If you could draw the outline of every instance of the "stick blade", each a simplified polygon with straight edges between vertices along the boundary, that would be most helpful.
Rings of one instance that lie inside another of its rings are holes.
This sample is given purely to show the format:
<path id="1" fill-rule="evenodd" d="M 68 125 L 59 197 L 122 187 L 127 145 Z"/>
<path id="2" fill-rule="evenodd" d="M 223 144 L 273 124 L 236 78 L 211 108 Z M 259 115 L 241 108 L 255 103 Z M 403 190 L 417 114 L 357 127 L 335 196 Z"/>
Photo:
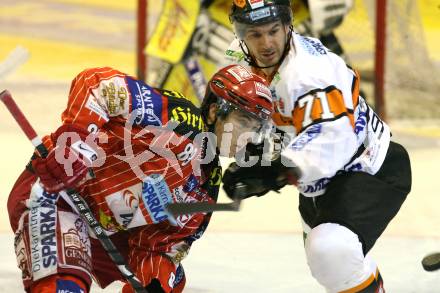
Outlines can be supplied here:
<path id="1" fill-rule="evenodd" d="M 175 216 L 198 213 L 206 213 L 220 211 L 239 211 L 240 207 L 240 201 L 236 201 L 229 203 L 218 203 L 214 204 L 206 202 L 186 203 L 173 203 L 169 204 L 166 208 L 171 215 Z"/>

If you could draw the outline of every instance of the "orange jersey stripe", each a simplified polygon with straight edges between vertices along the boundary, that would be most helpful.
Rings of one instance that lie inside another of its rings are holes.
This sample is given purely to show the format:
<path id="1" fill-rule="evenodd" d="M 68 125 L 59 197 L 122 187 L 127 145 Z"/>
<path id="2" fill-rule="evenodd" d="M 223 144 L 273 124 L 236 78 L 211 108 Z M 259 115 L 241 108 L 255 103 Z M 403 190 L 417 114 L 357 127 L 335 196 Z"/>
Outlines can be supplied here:
<path id="1" fill-rule="evenodd" d="M 296 101 L 296 105 L 292 113 L 293 119 L 293 124 L 295 127 L 298 134 L 300 132 L 305 128 L 315 123 L 318 123 L 326 121 L 331 121 L 337 119 L 342 116 L 348 116 L 353 127 L 354 127 L 354 120 L 352 111 L 347 109 L 341 91 L 332 86 L 322 90 L 315 90 L 301 97 Z"/>
<path id="2" fill-rule="evenodd" d="M 373 274 L 371 274 L 369 278 L 362 283 L 358 285 L 357 286 L 347 290 L 342 291 L 339 293 L 354 293 L 359 292 L 364 289 L 368 287 L 375 279 L 375 275 Z"/>
<path id="3" fill-rule="evenodd" d="M 293 125 L 293 118 L 291 117 L 285 116 L 278 112 L 274 112 L 272 115 L 272 119 L 276 126 L 288 126 Z"/>
<path id="4" fill-rule="evenodd" d="M 359 73 L 355 70 L 354 73 L 355 75 L 353 79 L 352 88 L 352 92 L 353 108 L 355 110 L 358 105 L 359 101 L 360 87 L 360 77 Z"/>

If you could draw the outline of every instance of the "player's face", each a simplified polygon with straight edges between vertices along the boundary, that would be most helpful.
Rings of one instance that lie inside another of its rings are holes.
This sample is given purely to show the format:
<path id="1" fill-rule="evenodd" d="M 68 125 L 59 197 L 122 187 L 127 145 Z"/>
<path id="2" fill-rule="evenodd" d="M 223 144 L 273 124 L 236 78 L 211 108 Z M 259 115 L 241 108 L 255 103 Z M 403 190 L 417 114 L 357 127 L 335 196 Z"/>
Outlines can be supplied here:
<path id="1" fill-rule="evenodd" d="M 220 151 L 220 155 L 227 157 L 233 157 L 249 143 L 253 140 L 260 134 L 261 126 L 261 122 L 245 113 L 239 110 L 234 110 L 224 119 L 218 119 L 214 129 L 217 136 L 217 145 Z"/>
<path id="2" fill-rule="evenodd" d="M 256 60 L 259 65 L 265 67 L 272 66 L 276 66 L 282 57 L 286 42 L 288 29 L 281 21 L 278 21 L 267 24 L 255 26 L 250 26 L 246 29 L 243 40 L 249 49 L 251 54 Z"/>

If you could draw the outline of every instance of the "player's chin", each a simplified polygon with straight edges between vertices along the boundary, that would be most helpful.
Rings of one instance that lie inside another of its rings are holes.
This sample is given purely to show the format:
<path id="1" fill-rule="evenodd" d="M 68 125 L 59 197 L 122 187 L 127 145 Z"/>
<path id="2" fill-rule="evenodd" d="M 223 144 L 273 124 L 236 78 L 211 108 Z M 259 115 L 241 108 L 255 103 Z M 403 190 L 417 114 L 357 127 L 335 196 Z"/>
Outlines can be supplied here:
<path id="1" fill-rule="evenodd" d="M 260 63 L 265 67 L 272 67 L 277 65 L 280 59 L 280 54 L 276 53 L 271 53 L 273 54 L 265 55 L 260 55 L 260 59 L 259 57 Z"/>

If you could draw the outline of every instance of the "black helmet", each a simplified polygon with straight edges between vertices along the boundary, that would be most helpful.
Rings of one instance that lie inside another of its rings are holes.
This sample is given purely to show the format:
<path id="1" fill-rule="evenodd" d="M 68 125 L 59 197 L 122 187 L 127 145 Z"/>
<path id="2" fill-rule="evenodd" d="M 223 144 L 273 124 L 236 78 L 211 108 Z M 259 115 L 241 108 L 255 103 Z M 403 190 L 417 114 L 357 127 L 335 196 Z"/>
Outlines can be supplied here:
<path id="1" fill-rule="evenodd" d="M 290 25 L 292 22 L 292 13 L 290 0 L 234 0 L 229 17 L 232 24 L 234 22 L 253 25 L 264 24 L 279 20 L 286 24 Z"/>

